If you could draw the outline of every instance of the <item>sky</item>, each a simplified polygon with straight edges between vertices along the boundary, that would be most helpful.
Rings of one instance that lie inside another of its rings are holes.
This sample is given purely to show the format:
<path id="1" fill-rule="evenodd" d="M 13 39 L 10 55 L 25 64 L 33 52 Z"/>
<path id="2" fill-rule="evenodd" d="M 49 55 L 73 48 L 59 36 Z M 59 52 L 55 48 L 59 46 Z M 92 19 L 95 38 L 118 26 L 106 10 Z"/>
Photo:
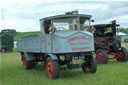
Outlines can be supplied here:
<path id="1" fill-rule="evenodd" d="M 38 31 L 40 30 L 40 24 L 39 20 L 45 17 L 56 15 L 63 14 L 66 12 L 74 10 L 78 10 L 80 14 L 87 14 L 92 15 L 92 19 L 96 21 L 95 22 L 91 24 L 102 24 L 109 23 L 113 20 L 116 20 L 119 25 L 120 23 L 120 27 L 127 28 L 128 28 L 128 1 L 124 0 L 115 0 L 111 1 L 107 0 L 108 1 L 102 0 L 90 0 L 86 1 L 80 0 L 3 0 L 3 1 L 1 0 L 0 6 L 1 10 L 0 16 L 0 22 L 1 28 L 0 26 L 0 31 L 3 29 L 15 29 L 19 32 Z"/>

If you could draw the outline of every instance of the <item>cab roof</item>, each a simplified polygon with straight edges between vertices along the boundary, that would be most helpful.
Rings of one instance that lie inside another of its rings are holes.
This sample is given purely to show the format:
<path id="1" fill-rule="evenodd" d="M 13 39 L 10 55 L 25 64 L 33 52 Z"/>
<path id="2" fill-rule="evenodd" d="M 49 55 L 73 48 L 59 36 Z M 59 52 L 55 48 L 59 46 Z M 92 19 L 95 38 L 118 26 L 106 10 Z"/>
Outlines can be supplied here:
<path id="1" fill-rule="evenodd" d="M 98 24 L 94 25 L 90 25 L 95 27 L 98 28 L 103 28 L 108 27 L 114 25 L 112 24 Z M 116 26 L 121 26 L 118 24 L 116 24 Z"/>
<path id="2" fill-rule="evenodd" d="M 64 14 L 60 15 L 52 16 L 40 19 L 40 21 L 46 19 L 51 19 L 49 20 L 54 19 L 64 18 L 77 17 L 84 17 L 89 19 L 93 16 L 90 15 L 82 14 Z"/>

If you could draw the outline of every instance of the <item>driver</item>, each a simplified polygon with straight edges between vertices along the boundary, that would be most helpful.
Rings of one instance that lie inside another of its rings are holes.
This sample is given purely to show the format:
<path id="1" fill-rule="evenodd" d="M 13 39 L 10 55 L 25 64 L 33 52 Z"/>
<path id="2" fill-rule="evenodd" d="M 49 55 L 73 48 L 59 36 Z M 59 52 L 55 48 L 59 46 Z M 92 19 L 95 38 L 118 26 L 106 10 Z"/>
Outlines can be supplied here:
<path id="1" fill-rule="evenodd" d="M 45 29 L 45 33 L 48 34 L 49 34 L 49 32 L 50 24 L 47 24 Z"/>
<path id="2" fill-rule="evenodd" d="M 49 32 L 50 34 L 54 32 L 55 31 L 54 28 L 56 27 L 52 28 L 52 26 L 49 27 Z"/>
<path id="3" fill-rule="evenodd" d="M 96 30 L 94 26 L 91 27 L 91 32 L 94 34 Z"/>
<path id="4" fill-rule="evenodd" d="M 106 29 L 105 34 L 108 33 L 112 33 L 112 28 L 110 27 Z"/>

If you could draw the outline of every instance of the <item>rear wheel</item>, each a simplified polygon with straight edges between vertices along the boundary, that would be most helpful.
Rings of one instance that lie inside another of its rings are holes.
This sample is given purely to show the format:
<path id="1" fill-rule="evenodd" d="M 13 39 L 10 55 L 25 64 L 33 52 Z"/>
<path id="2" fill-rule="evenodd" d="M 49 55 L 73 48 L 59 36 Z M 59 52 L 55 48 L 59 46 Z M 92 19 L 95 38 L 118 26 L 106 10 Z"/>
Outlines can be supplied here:
<path id="1" fill-rule="evenodd" d="M 98 64 L 107 64 L 108 62 L 108 55 L 106 51 L 101 49 L 100 49 L 96 51 L 96 59 Z"/>
<path id="2" fill-rule="evenodd" d="M 27 61 L 26 57 L 27 56 L 23 55 L 23 63 L 24 69 L 31 69 L 35 67 L 35 64 L 36 66 L 35 60 L 33 60 Z"/>
<path id="3" fill-rule="evenodd" d="M 122 61 L 120 62 L 127 61 L 128 59 L 128 51 L 124 48 L 122 48 L 119 53 L 118 56 L 120 57 L 116 60 L 118 61 Z"/>
<path id="4" fill-rule="evenodd" d="M 91 56 L 90 55 L 90 59 L 89 57 L 85 63 L 83 63 L 82 68 L 83 71 L 87 73 L 95 73 L 97 69 L 97 62 L 95 58 Z"/>
<path id="5" fill-rule="evenodd" d="M 59 65 L 57 61 L 53 60 L 49 57 L 46 59 L 46 72 L 48 77 L 54 79 L 58 78 L 59 76 Z"/>
<path id="6" fill-rule="evenodd" d="M 24 69 L 30 69 L 31 67 L 31 62 L 29 60 L 28 62 L 25 55 L 23 55 L 23 63 Z"/>

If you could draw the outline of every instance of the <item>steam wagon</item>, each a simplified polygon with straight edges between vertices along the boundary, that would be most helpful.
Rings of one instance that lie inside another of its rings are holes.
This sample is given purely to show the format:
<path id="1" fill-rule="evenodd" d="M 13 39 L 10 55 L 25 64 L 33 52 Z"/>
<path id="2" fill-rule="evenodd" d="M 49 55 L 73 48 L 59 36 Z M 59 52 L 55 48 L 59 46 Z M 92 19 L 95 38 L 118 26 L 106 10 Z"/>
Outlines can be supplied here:
<path id="1" fill-rule="evenodd" d="M 116 31 L 118 30 L 118 25 L 119 27 L 118 23 L 117 25 L 115 20 L 113 21 L 109 24 L 99 24 L 93 25 L 91 26 L 91 30 L 94 36 L 95 50 L 97 63 L 102 64 L 106 64 L 108 63 L 108 59 L 116 59 L 118 61 L 123 62 L 128 60 L 128 51 L 123 47 L 121 47 L 120 37 L 116 35 Z M 109 57 L 109 55 L 113 55 L 113 57 Z"/>
<path id="2" fill-rule="evenodd" d="M 14 39 L 13 41 L 13 36 L 9 35 L 2 35 L 0 38 L 0 51 L 3 52 L 9 51 L 13 51 L 14 44 L 13 43 Z"/>
<path id="3" fill-rule="evenodd" d="M 91 73 L 95 73 L 97 68 L 97 64 L 94 54 L 93 56 L 94 46 L 94 40 L 93 35 L 92 33 L 88 31 L 90 26 L 90 21 L 91 15 L 79 14 L 75 13 L 71 12 L 73 13 L 68 13 L 60 15 L 48 17 L 41 19 L 40 20 L 40 35 L 38 36 L 31 36 L 25 37 L 17 42 L 17 49 L 20 53 L 21 51 L 21 59 L 23 63 L 24 68 L 28 70 L 28 69 L 32 69 L 37 63 L 38 62 L 44 62 L 44 67 L 46 71 L 47 76 L 50 78 L 55 79 L 59 77 L 59 73 L 61 69 L 70 69 L 82 67 L 83 72 Z"/>

